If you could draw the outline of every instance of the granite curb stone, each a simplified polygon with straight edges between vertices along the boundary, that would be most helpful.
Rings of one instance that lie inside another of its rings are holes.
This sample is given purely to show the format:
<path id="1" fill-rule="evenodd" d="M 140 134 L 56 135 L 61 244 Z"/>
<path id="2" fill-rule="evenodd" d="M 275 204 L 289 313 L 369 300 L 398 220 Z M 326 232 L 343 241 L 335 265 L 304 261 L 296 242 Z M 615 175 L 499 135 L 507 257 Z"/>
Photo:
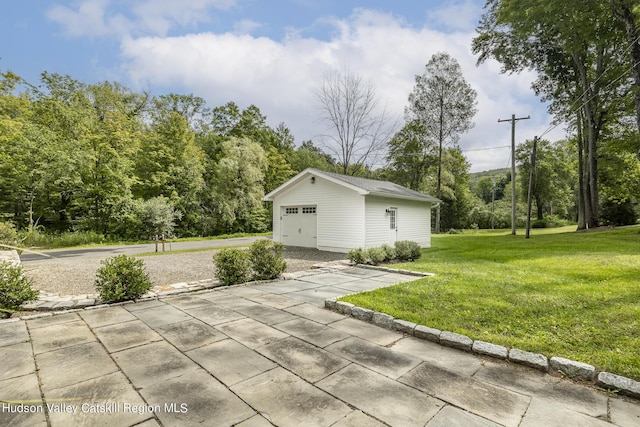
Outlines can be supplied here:
<path id="1" fill-rule="evenodd" d="M 597 378 L 597 385 L 610 389 L 618 390 L 622 394 L 638 398 L 640 398 L 640 383 L 631 379 L 607 372 L 600 372 Z"/>
<path id="2" fill-rule="evenodd" d="M 386 329 L 392 329 L 394 324 L 394 317 L 384 313 L 376 312 L 373 314 L 372 321 L 373 323 Z"/>
<path id="3" fill-rule="evenodd" d="M 399 319 L 394 319 L 393 322 L 393 329 L 394 329 L 399 332 L 407 334 L 413 336 L 414 334 L 414 329 L 417 325 L 415 323 Z"/>
<path id="4" fill-rule="evenodd" d="M 440 344 L 450 347 L 460 349 L 466 351 L 471 351 L 473 342 L 470 338 L 464 335 L 452 332 L 446 331 L 442 331 L 440 335 Z"/>
<path id="5" fill-rule="evenodd" d="M 549 362 L 546 356 L 536 353 L 525 351 L 518 349 L 511 349 L 509 352 L 508 359 L 517 363 L 519 363 L 532 368 L 547 372 L 549 367 Z"/>
<path id="6" fill-rule="evenodd" d="M 440 335 L 442 331 L 438 329 L 432 328 L 422 325 L 416 325 L 414 332 L 415 337 L 423 339 L 437 343 L 440 343 Z"/>
<path id="7" fill-rule="evenodd" d="M 572 378 L 578 378 L 592 381 L 595 377 L 595 367 L 588 364 L 560 357 L 554 356 L 549 361 L 550 368 L 561 372 Z"/>
<path id="8" fill-rule="evenodd" d="M 506 359 L 508 355 L 508 350 L 506 347 L 486 342 L 480 341 L 474 341 L 472 347 L 472 351 L 476 353 L 500 359 Z"/>

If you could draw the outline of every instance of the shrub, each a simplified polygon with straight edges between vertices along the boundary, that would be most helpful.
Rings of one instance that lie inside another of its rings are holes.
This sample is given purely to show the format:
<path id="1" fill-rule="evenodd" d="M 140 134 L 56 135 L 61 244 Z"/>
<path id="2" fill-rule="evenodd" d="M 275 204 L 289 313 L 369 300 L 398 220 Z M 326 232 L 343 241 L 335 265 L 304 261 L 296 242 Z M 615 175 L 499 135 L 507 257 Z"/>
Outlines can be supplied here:
<path id="1" fill-rule="evenodd" d="M 221 284 L 227 286 L 247 282 L 251 277 L 251 261 L 249 251 L 233 248 L 225 248 L 214 254 L 213 259 L 216 271 L 215 275 L 219 280 Z"/>
<path id="2" fill-rule="evenodd" d="M 356 248 L 349 251 L 347 256 L 349 260 L 353 263 L 358 264 L 363 264 L 367 261 L 367 256 L 366 251 L 362 248 Z"/>
<path id="3" fill-rule="evenodd" d="M 376 265 L 380 264 L 380 263 L 384 262 L 386 254 L 384 249 L 380 247 L 373 247 L 368 249 L 366 253 L 369 260 L 371 264 Z"/>
<path id="4" fill-rule="evenodd" d="M 383 244 L 381 247 L 385 254 L 384 258 L 384 262 L 389 262 L 394 259 L 396 258 L 396 252 L 395 248 L 387 244 Z"/>
<path id="5" fill-rule="evenodd" d="M 404 241 L 396 241 L 395 244 L 396 254 L 398 259 L 404 261 L 412 261 L 420 258 L 422 252 L 421 248 L 418 243 L 411 241 L 406 240 Z"/>
<path id="6" fill-rule="evenodd" d="M 23 267 L 12 263 L 4 261 L 0 263 L 0 317 L 6 317 L 10 316 L 12 312 L 18 310 L 23 303 L 36 300 L 38 296 L 39 291 L 32 289 L 32 280 L 24 275 Z"/>
<path id="7" fill-rule="evenodd" d="M 283 257 L 284 244 L 265 239 L 261 239 L 254 242 L 251 246 L 249 252 L 253 270 L 253 278 L 256 280 L 267 280 L 276 278 L 286 270 L 287 265 Z"/>
<path id="8" fill-rule="evenodd" d="M 151 283 L 148 275 L 144 270 L 144 265 L 143 261 L 126 255 L 119 255 L 107 259 L 101 262 L 103 266 L 98 269 L 95 282 L 96 289 L 99 294 L 102 301 L 107 302 L 115 302 L 136 299 L 145 294 L 151 288 Z"/>
<path id="9" fill-rule="evenodd" d="M 15 246 L 18 240 L 18 236 L 15 227 L 12 223 L 8 222 L 0 222 L 0 245 L 4 245 Z M 0 246 L 0 250 L 2 250 L 2 246 Z"/>

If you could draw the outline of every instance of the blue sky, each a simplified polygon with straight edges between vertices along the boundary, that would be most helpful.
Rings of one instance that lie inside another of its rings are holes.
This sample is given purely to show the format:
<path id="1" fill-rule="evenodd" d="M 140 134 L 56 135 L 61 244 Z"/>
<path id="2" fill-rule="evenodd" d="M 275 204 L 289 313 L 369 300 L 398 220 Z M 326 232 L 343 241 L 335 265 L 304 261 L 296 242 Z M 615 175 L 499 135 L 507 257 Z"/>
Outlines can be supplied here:
<path id="1" fill-rule="evenodd" d="M 534 75 L 530 73 L 513 76 L 499 75 L 499 64 L 490 62 L 477 67 L 470 46 L 485 0 L 401 1 L 297 0 L 41 0 L 36 2 L 7 2 L 0 17 L 0 71 L 11 70 L 31 83 L 37 83 L 42 71 L 69 75 L 83 82 L 117 81 L 136 91 L 146 90 L 156 95 L 172 92 L 201 96 L 211 108 L 232 101 L 243 107 L 256 104 L 273 127 L 283 121 L 292 131 L 298 144 L 309 138 L 322 145 L 316 138 L 327 127 L 318 121 L 314 90 L 328 69 L 347 69 L 372 82 L 381 104 L 401 120 L 416 74 L 422 74 L 425 65 L 433 54 L 444 50 L 460 62 L 465 78 L 478 92 L 478 113 L 475 118 L 476 126 L 460 139 L 460 145 L 475 171 L 509 166 L 509 149 L 481 150 L 510 144 L 510 126 L 496 120 L 509 118 L 513 112 L 519 116 L 531 115 L 531 119 L 517 123 L 517 143 L 547 130 L 551 119 L 529 87 Z M 565 133 L 560 127 L 546 137 L 553 140 L 563 138 Z"/>

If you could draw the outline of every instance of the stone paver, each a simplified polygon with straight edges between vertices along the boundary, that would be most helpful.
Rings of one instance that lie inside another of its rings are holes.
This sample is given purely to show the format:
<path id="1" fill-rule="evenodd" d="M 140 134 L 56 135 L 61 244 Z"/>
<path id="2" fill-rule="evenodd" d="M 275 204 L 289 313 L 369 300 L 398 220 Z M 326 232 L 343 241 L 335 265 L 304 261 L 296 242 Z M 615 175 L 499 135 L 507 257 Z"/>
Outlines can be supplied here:
<path id="1" fill-rule="evenodd" d="M 150 406 L 156 408 L 155 413 L 164 425 L 197 426 L 207 425 L 214 419 L 216 425 L 227 426 L 233 425 L 253 417 L 256 413 L 252 408 L 235 395 L 225 386 L 213 378 L 205 371 L 199 369 L 154 385 L 142 389 L 141 393 Z"/>
<path id="2" fill-rule="evenodd" d="M 343 266 L 296 273 L 291 280 L 196 291 L 207 284 L 178 284 L 156 298 L 113 305 L 96 306 L 72 312 L 39 315 L 0 324 L 0 425 L 82 426 L 87 425 L 157 426 L 162 425 L 202 425 L 254 427 L 300 425 L 346 427 L 387 426 L 467 427 L 600 426 L 634 427 L 640 424 L 639 400 L 615 395 L 545 372 L 547 359 L 531 353 L 534 369 L 523 366 L 522 354 L 480 342 L 460 341 L 465 351 L 438 344 L 443 334 L 445 343 L 451 345 L 449 333 L 347 305 L 349 316 L 324 309 L 324 298 L 411 280 L 417 277 L 391 272 Z M 550 371 L 568 371 L 580 365 L 556 359 L 549 361 Z M 624 380 L 601 372 L 599 377 L 602 384 Z M 50 296 L 47 305 L 67 304 L 66 298 Z M 16 408 L 35 408 L 29 414 Z M 507 356 L 519 363 L 499 360 Z M 91 300 L 87 294 L 76 299 Z"/>
<path id="3" fill-rule="evenodd" d="M 30 343 L 26 342 L 23 342 L 0 347 L 0 376 L 0 380 L 22 376 L 30 373 L 35 372 L 35 367 L 34 360 L 32 356 L 32 348 Z"/>
<path id="4" fill-rule="evenodd" d="M 231 390 L 257 410 L 271 422 L 279 426 L 329 426 L 343 418 L 352 411 L 346 404 L 280 367 L 242 382 L 231 387 Z"/>
<path id="5" fill-rule="evenodd" d="M 228 386 L 233 385 L 241 381 L 251 378 L 276 367 L 277 365 L 256 352 L 237 342 L 231 339 L 227 339 L 195 349 L 186 353 L 190 358 L 199 364 L 216 378 Z"/>
<path id="6" fill-rule="evenodd" d="M 177 377 L 197 368 L 197 365 L 176 349 L 165 341 L 161 341 L 132 348 L 115 353 L 112 355 L 115 361 L 131 381 L 138 388 L 143 388 L 155 384 L 163 382 L 168 379 Z"/>
<path id="7" fill-rule="evenodd" d="M 289 337 L 267 345 L 260 348 L 257 351 L 265 356 L 309 382 L 314 383 L 324 378 L 350 363 L 349 361 L 334 355 L 313 345 L 300 340 L 294 337 Z"/>
<path id="8" fill-rule="evenodd" d="M 273 326 L 277 329 L 308 342 L 319 347 L 323 348 L 333 343 L 349 337 L 350 335 L 346 333 L 319 323 L 306 319 L 296 318 L 296 319 L 281 323 Z"/>
<path id="9" fill-rule="evenodd" d="M 356 337 L 351 337 L 326 347 L 326 350 L 366 367 L 374 371 L 391 378 L 396 379 L 412 369 L 422 362 L 419 359 L 403 353 L 393 351 L 385 347 L 377 345 Z"/>
<path id="10" fill-rule="evenodd" d="M 516 427 L 520 423 L 521 417 L 527 410 L 530 401 L 530 397 L 523 395 L 456 373 L 432 366 L 426 363 L 421 363 L 418 367 L 399 379 L 399 381 L 477 415 L 508 427 Z"/>
<path id="11" fill-rule="evenodd" d="M 316 384 L 324 390 L 371 415 L 391 425 L 404 426 L 424 426 L 427 421 L 433 417 L 444 404 L 444 402 L 406 386 L 365 368 L 352 364 Z"/>

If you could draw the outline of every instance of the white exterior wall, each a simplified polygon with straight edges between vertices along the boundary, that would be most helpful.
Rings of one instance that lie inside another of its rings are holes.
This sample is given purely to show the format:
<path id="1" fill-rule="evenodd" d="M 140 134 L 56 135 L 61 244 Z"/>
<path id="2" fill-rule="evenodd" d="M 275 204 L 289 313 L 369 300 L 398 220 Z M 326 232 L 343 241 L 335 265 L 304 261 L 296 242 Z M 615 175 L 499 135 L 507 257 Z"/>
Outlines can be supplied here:
<path id="1" fill-rule="evenodd" d="M 299 182 L 276 197 L 273 203 L 273 239 L 281 242 L 281 208 L 289 206 L 317 206 L 317 249 L 338 252 L 347 252 L 354 247 L 363 247 L 365 242 L 364 234 L 364 221 L 365 197 L 354 191 L 320 177 L 316 175 L 315 183 L 311 183 L 310 177 Z"/>
<path id="2" fill-rule="evenodd" d="M 366 248 L 378 246 L 384 243 L 391 244 L 389 236 L 390 229 L 388 216 L 384 214 L 386 209 L 393 207 L 397 208 L 397 240 L 409 240 L 417 242 L 423 248 L 430 247 L 431 227 L 431 204 L 429 203 L 393 198 L 388 198 L 373 196 L 366 196 Z"/>

